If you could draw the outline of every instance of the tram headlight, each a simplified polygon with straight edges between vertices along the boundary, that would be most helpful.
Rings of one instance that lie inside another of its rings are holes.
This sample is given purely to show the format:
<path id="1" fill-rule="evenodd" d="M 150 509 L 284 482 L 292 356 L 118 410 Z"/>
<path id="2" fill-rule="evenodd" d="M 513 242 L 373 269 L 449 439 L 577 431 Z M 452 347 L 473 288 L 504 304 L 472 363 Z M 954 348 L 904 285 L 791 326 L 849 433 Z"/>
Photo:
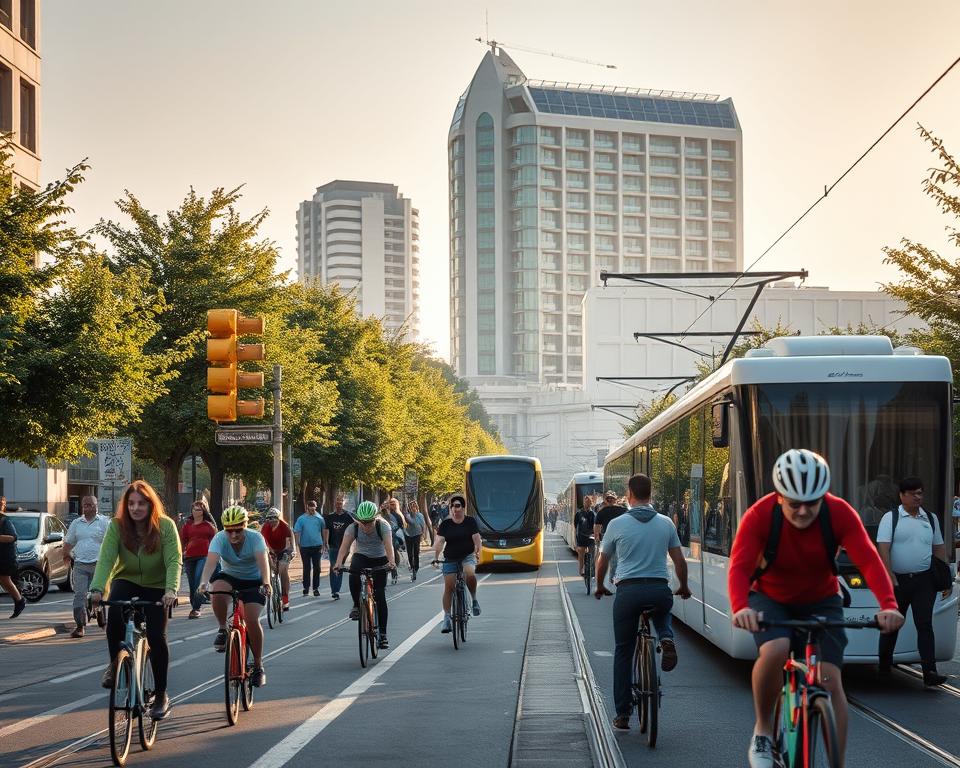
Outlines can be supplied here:
<path id="1" fill-rule="evenodd" d="M 522 540 L 523 545 L 530 545 L 532 542 L 532 538 L 528 537 L 524 537 Z"/>

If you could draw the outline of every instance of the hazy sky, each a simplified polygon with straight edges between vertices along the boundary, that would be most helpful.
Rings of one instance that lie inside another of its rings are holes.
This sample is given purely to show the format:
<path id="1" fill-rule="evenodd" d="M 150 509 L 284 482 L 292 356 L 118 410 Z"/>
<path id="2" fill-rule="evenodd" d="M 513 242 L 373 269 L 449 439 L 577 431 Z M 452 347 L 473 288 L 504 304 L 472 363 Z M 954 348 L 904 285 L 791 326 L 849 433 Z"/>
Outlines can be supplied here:
<path id="1" fill-rule="evenodd" d="M 392 182 L 420 209 L 424 333 L 444 357 L 448 347 L 448 243 L 446 137 L 453 110 L 486 49 L 472 39 L 484 34 L 484 11 L 489 10 L 489 28 L 530 78 L 707 92 L 732 97 L 743 128 L 745 265 L 752 260 L 823 191 L 956 56 L 959 0 L 867 0 L 626 2 L 394 0 L 335 2 L 324 0 L 42 0 L 42 149 L 44 181 L 86 156 L 92 164 L 87 181 L 72 197 L 78 225 L 116 216 L 114 202 L 127 187 L 158 213 L 177 206 L 192 184 L 199 192 L 245 184 L 244 213 L 270 208 L 264 234 L 280 246 L 285 268 L 296 265 L 295 211 L 322 184 L 337 178 Z M 945 250 L 944 218 L 921 192 L 921 183 L 933 159 L 915 131 L 920 121 L 960 154 L 960 69 L 959 65 L 808 219 L 758 265 L 756 269 L 810 269 L 809 284 L 868 290 L 897 273 L 881 264 L 881 248 L 906 236 Z M 509 49 L 509 43 L 618 65 L 612 70 Z"/>

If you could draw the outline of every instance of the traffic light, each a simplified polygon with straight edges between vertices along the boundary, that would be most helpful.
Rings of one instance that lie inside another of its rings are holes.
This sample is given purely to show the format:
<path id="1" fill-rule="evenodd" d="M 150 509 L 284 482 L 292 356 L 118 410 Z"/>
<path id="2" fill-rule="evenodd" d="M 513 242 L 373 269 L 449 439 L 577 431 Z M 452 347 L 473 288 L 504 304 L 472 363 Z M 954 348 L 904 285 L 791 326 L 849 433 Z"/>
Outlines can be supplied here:
<path id="1" fill-rule="evenodd" d="M 264 319 L 260 317 L 242 317 L 236 309 L 216 309 L 208 311 L 207 327 L 210 337 L 207 342 L 207 361 L 216 366 L 207 368 L 207 388 L 215 394 L 208 396 L 207 410 L 209 418 L 216 422 L 235 422 L 239 416 L 262 418 L 264 414 L 264 400 L 260 398 L 254 401 L 237 400 L 239 388 L 262 387 L 264 383 L 263 372 L 251 373 L 238 371 L 237 362 L 264 359 L 264 344 L 238 344 L 238 336 L 261 335 L 264 329 Z"/>

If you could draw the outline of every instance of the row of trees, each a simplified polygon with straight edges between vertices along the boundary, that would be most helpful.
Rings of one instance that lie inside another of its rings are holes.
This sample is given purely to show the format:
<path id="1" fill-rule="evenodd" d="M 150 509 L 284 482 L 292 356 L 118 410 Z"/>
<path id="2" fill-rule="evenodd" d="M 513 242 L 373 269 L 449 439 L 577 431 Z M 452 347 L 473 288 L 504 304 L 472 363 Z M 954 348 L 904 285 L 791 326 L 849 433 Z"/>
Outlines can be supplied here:
<path id="1" fill-rule="evenodd" d="M 246 219 L 237 212 L 241 190 L 215 189 L 207 198 L 191 190 L 179 207 L 158 217 L 127 190 L 118 204 L 119 220 L 102 220 L 92 233 L 78 233 L 66 223 L 69 193 L 83 180 L 83 163 L 39 193 L 12 189 L 9 144 L 0 141 L 0 377 L 0 457 L 27 462 L 73 460 L 85 451 L 87 438 L 115 434 L 132 435 L 137 457 L 163 469 L 166 502 L 175 501 L 182 462 L 191 453 L 200 454 L 209 469 L 215 509 L 224 476 L 240 476 L 251 484 L 268 483 L 271 470 L 269 447 L 221 448 L 214 444 L 214 425 L 206 419 L 205 334 L 207 309 L 229 306 L 266 319 L 264 369 L 268 383 L 273 364 L 283 365 L 283 417 L 285 434 L 302 463 L 303 492 L 362 483 L 385 489 L 399 486 L 406 468 L 417 470 L 423 491 L 444 492 L 460 487 L 464 460 L 471 455 L 504 451 L 475 395 L 426 349 L 385 331 L 378 319 L 358 316 L 354 299 L 335 288 L 293 284 L 278 269 L 278 248 L 258 235 L 266 210 Z"/>

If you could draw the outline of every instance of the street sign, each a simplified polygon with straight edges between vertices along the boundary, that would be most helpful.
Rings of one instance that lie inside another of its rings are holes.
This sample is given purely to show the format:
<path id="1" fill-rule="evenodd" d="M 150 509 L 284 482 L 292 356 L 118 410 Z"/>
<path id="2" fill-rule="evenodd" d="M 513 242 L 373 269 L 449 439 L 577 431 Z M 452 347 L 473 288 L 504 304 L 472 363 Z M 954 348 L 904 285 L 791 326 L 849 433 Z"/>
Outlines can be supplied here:
<path id="1" fill-rule="evenodd" d="M 270 445 L 273 440 L 273 427 L 269 425 L 253 425 L 248 426 L 220 427 L 215 430 L 215 441 L 217 445 L 225 446 L 236 445 Z"/>
<path id="2" fill-rule="evenodd" d="M 132 440 L 128 438 L 97 439 L 98 471 L 100 483 L 108 482 L 119 485 L 124 485 L 130 482 L 131 474 Z"/>

